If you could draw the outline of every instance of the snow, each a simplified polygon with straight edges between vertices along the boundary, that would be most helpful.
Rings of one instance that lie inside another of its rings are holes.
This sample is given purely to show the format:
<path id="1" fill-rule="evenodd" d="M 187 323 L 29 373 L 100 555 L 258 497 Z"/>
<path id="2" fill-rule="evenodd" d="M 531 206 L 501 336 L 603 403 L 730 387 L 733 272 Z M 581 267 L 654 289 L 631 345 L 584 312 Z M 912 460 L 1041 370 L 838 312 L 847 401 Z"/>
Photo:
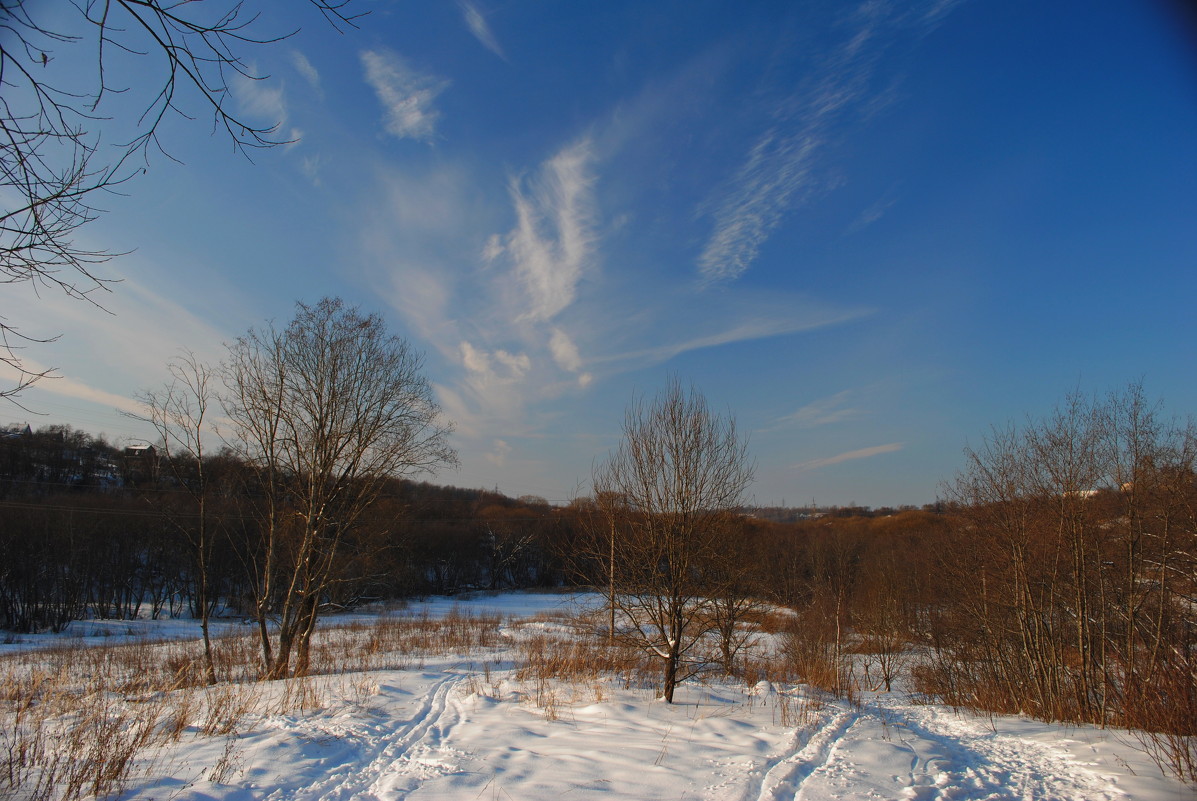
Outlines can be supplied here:
<path id="1" fill-rule="evenodd" d="M 884 799 L 1152 801 L 1194 799 L 1194 789 L 1162 774 L 1126 733 L 1085 727 L 1061 727 L 1017 717 L 976 717 L 934 705 L 916 705 L 901 693 L 864 693 L 858 705 L 825 697 L 807 688 L 761 682 L 749 687 L 729 681 L 684 684 L 672 706 L 657 699 L 651 689 L 626 686 L 616 678 L 541 686 L 515 678 L 509 646 L 486 652 L 429 657 L 407 669 L 317 678 L 324 704 L 315 712 L 259 713 L 227 737 L 186 734 L 178 743 L 163 747 L 123 798 L 144 800 L 170 798 L 182 801 L 251 801 L 516 799 L 520 801 L 573 801 L 579 799 L 697 799 L 737 801 Z M 536 614 L 541 621 L 602 599 L 545 594 L 510 594 L 468 599 L 435 599 L 390 613 L 440 615 L 451 610 L 498 613 L 511 620 Z M 526 629 L 510 627 L 508 643 L 526 635 Z"/>

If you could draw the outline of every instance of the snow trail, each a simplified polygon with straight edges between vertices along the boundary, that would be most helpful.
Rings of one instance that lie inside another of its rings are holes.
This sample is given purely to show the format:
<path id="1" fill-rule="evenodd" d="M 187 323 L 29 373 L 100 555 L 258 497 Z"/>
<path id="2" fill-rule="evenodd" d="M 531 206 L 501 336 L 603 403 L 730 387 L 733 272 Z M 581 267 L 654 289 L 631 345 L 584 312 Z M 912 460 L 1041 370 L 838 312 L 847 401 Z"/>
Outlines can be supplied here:
<path id="1" fill-rule="evenodd" d="M 128 790 L 129 801 L 317 801 L 460 801 L 507 798 L 523 801 L 591 801 L 626 798 L 647 801 L 1066 801 L 1194 801 L 1193 789 L 1164 774 L 1120 732 L 1083 726 L 1062 727 L 1014 716 L 976 717 L 935 705 L 913 705 L 905 695 L 866 693 L 859 705 L 817 696 L 804 686 L 777 692 L 771 685 L 746 688 L 725 680 L 683 685 L 676 705 L 665 704 L 645 688 L 623 685 L 618 677 L 530 686 L 516 677 L 514 648 L 501 646 L 486 655 L 492 666 L 484 683 L 471 673 L 476 655 L 448 654 L 419 661 L 419 668 L 388 670 L 346 679 L 321 712 L 255 716 L 230 738 L 190 737 L 151 755 L 155 772 Z M 778 725 L 778 718 L 806 723 L 798 728 Z M 533 702 L 542 692 L 550 702 L 542 708 Z"/>
<path id="2" fill-rule="evenodd" d="M 787 798 L 795 798 L 808 778 L 827 763 L 838 746 L 846 731 L 855 723 L 857 715 L 850 710 L 832 715 L 830 720 L 813 731 L 803 728 L 795 730 L 788 753 L 774 760 L 765 772 L 758 786 L 750 786 L 743 797 L 745 801 L 780 801 Z"/>
<path id="3" fill-rule="evenodd" d="M 425 779 L 451 771 L 440 751 L 452 728 L 460 718 L 460 709 L 453 695 L 466 676 L 451 674 L 440 678 L 421 697 L 411 718 L 395 729 L 390 719 L 380 719 L 363 726 L 360 714 L 353 717 L 348 725 L 337 725 L 336 721 L 324 720 L 305 722 L 301 719 L 290 722 L 323 736 L 316 741 L 334 744 L 334 750 L 320 765 L 320 775 L 300 786 L 281 787 L 265 796 L 265 801 L 348 801 L 352 799 L 380 799 L 384 797 L 391 801 L 405 797 Z"/>
<path id="4" fill-rule="evenodd" d="M 1045 801 L 1069 801 L 1082 798 L 1088 801 L 1118 801 L 1127 795 L 1107 778 L 1077 761 L 1060 749 L 994 730 L 979 720 L 938 707 L 903 705 L 899 707 L 881 701 L 874 707 L 884 714 L 894 715 L 893 731 L 898 739 L 910 749 L 913 762 L 905 797 L 919 801 L 942 798 L 958 801 L 962 799 L 1035 799 Z"/>
<path id="5" fill-rule="evenodd" d="M 758 797 L 762 801 L 820 801 L 833 798 L 874 797 L 926 801 L 1125 801 L 1127 794 L 1110 779 L 1075 760 L 1063 750 L 986 727 L 983 722 L 936 707 L 919 707 L 888 697 L 877 697 L 853 713 L 845 711 L 813 735 L 805 748 L 779 762 L 766 776 Z"/>

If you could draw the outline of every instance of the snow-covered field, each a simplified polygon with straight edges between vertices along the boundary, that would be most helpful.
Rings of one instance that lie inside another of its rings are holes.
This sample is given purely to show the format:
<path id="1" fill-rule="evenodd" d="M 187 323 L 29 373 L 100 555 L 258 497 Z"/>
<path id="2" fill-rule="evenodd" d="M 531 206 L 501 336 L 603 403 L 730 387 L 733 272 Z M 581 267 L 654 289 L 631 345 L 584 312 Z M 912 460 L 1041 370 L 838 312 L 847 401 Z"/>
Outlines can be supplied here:
<path id="1" fill-rule="evenodd" d="M 157 749 L 124 798 L 188 801 L 230 801 L 347 799 L 515 799 L 519 801 L 573 801 L 577 799 L 807 799 L 1093 799 L 1194 799 L 1195 790 L 1163 775 L 1126 733 L 1082 727 L 1063 728 L 1014 717 L 978 718 L 933 705 L 916 705 L 900 694 L 866 694 L 859 705 L 817 697 L 803 688 L 715 683 L 683 685 L 673 706 L 617 679 L 552 684 L 515 678 L 512 646 L 499 646 L 486 652 L 425 658 L 405 669 L 317 678 L 320 708 L 304 714 L 257 712 L 233 733 L 210 737 L 188 730 L 177 742 Z M 570 608 L 577 602 L 561 595 L 518 594 L 428 604 L 433 615 L 452 608 L 497 611 L 512 620 L 503 631 L 508 642 L 557 625 L 550 621 L 516 624 L 516 619 L 539 611 Z"/>

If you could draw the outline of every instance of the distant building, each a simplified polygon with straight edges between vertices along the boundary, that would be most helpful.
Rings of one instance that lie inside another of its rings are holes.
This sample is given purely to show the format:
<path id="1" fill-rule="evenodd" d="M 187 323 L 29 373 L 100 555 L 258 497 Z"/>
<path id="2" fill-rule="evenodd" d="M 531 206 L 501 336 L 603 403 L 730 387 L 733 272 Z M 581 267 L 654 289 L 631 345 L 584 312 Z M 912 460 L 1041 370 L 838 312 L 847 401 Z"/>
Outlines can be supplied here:
<path id="1" fill-rule="evenodd" d="M 152 444 L 127 446 L 123 451 L 123 477 L 126 484 L 135 485 L 143 483 L 152 483 L 157 481 L 159 473 L 159 460 L 156 448 Z"/>

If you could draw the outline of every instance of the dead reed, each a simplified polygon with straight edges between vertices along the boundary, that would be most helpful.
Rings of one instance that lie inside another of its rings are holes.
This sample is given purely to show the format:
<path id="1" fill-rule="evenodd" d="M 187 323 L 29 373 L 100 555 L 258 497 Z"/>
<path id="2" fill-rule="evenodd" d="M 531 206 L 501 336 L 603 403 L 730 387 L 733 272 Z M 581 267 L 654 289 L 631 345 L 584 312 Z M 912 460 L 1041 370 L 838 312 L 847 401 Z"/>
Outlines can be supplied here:
<path id="1" fill-rule="evenodd" d="M 124 644 L 86 646 L 76 641 L 48 649 L 22 652 L 0 658 L 0 798 L 17 797 L 31 801 L 62 801 L 118 795 L 135 778 L 155 769 L 155 747 L 179 741 L 185 736 L 228 737 L 231 749 L 237 731 L 257 716 L 309 711 L 326 705 L 329 685 L 317 677 L 409 667 L 413 660 L 456 652 L 475 654 L 497 645 L 501 618 L 452 613 L 444 617 L 383 617 L 371 623 L 324 628 L 314 640 L 310 674 L 267 685 L 258 681 L 261 666 L 255 640 L 249 633 L 219 638 L 213 642 L 218 684 L 205 686 L 200 643 L 185 641 L 140 641 Z M 362 683 L 353 693 L 362 699 L 377 691 Z M 227 769 L 236 761 L 230 750 L 223 761 Z"/>

